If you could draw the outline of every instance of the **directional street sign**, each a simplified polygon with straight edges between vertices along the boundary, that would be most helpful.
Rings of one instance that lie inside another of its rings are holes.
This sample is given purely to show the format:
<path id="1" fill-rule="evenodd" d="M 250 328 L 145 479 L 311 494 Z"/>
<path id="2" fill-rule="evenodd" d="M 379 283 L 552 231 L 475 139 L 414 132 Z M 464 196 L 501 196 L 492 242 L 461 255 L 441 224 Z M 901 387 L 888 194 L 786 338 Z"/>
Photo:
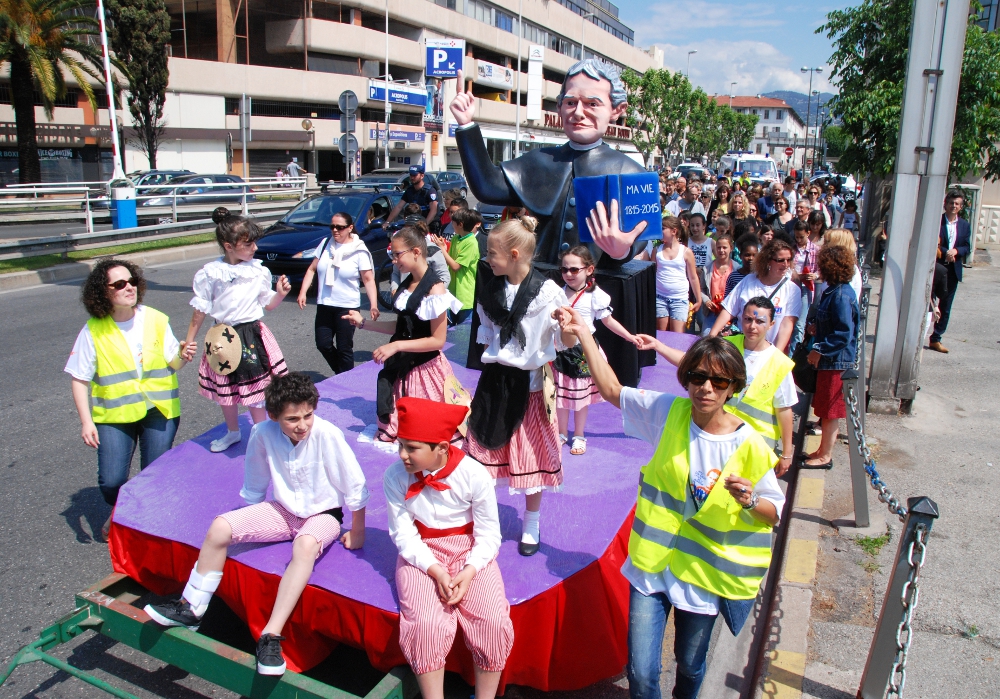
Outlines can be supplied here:
<path id="1" fill-rule="evenodd" d="M 359 145 L 356 137 L 352 134 L 345 134 L 339 138 L 337 143 L 339 152 L 343 155 L 348 157 L 359 150 Z"/>
<path id="2" fill-rule="evenodd" d="M 790 157 L 794 155 L 794 150 L 792 147 L 788 147 L 784 150 L 784 154 L 788 157 Z"/>
<path id="3" fill-rule="evenodd" d="M 448 78 L 456 78 L 459 71 L 463 71 L 463 60 L 465 52 L 465 41 L 457 39 L 428 39 L 426 47 L 426 72 L 427 77 Z"/>

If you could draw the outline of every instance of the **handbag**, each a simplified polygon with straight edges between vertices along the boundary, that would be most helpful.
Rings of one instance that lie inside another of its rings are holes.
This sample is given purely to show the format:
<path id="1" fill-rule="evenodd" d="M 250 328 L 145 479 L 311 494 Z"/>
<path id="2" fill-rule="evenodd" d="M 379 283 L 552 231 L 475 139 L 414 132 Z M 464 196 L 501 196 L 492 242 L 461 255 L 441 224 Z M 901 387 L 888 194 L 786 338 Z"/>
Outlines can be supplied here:
<path id="1" fill-rule="evenodd" d="M 810 336 L 802 341 L 796 348 L 792 356 L 794 364 L 792 372 L 794 382 L 799 389 L 805 393 L 815 393 L 817 380 L 817 369 L 808 363 L 808 356 L 812 350 L 814 339 Z"/>

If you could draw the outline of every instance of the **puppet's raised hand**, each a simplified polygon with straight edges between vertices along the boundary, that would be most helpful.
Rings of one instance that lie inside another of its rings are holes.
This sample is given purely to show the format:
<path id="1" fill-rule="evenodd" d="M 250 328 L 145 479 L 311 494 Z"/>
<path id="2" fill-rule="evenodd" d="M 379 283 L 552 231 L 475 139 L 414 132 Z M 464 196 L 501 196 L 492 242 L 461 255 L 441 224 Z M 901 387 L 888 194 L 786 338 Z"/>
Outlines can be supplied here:
<path id="1" fill-rule="evenodd" d="M 602 201 L 597 203 L 595 209 L 591 210 L 587 220 L 588 229 L 595 244 L 602 250 L 613 258 L 620 260 L 629 255 L 633 244 L 646 228 L 647 224 L 643 221 L 630 231 L 624 232 L 619 229 L 618 218 L 618 201 L 613 199 L 610 205 L 610 216 Z"/>

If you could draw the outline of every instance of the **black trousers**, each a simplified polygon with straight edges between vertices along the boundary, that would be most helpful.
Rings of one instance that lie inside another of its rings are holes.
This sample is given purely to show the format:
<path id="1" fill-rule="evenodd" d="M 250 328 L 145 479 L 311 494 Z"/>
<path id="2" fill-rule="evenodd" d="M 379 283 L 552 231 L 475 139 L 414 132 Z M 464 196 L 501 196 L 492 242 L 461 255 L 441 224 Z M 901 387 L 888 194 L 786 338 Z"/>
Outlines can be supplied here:
<path id="1" fill-rule="evenodd" d="M 354 368 L 354 357 L 353 340 L 355 328 L 346 320 L 341 317 L 352 310 L 359 310 L 359 308 L 344 308 L 318 304 L 315 322 L 315 342 L 317 348 L 333 371 L 338 374 Z"/>
<path id="2" fill-rule="evenodd" d="M 940 342 L 947 329 L 950 317 L 951 308 L 959 285 L 959 281 L 955 272 L 954 264 L 961 264 L 960 260 L 954 263 L 945 265 L 947 272 L 947 289 L 943 296 L 939 298 L 940 319 L 935 323 L 933 332 L 930 337 L 930 342 Z"/>

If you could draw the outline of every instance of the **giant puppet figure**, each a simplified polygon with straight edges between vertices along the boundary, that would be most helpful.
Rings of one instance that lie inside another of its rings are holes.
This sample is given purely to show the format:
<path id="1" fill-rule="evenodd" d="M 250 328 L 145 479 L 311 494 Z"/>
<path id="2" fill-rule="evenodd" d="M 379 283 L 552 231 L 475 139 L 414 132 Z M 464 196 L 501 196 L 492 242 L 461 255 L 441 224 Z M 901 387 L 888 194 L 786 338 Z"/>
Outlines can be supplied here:
<path id="1" fill-rule="evenodd" d="M 536 260 L 558 265 L 560 253 L 579 243 L 578 219 L 573 192 L 573 177 L 634 173 L 645 171 L 635 161 L 604 143 L 602 137 L 609 124 L 620 118 L 627 109 L 626 94 L 617 68 L 603 61 L 588 59 L 576 63 L 568 71 L 557 101 L 563 129 L 569 140 L 561 146 L 536 149 L 498 166 L 492 163 L 479 128 L 473 120 L 476 102 L 471 92 L 459 92 L 449 107 L 457 122 L 456 141 L 470 189 L 480 202 L 497 205 L 523 206 L 538 218 Z M 612 202 L 610 213 L 601 205 L 589 213 L 588 224 L 594 243 L 608 255 L 602 256 L 601 267 L 614 266 L 630 258 L 631 245 L 645 227 L 644 222 L 628 233 L 618 230 L 617 202 Z"/>

